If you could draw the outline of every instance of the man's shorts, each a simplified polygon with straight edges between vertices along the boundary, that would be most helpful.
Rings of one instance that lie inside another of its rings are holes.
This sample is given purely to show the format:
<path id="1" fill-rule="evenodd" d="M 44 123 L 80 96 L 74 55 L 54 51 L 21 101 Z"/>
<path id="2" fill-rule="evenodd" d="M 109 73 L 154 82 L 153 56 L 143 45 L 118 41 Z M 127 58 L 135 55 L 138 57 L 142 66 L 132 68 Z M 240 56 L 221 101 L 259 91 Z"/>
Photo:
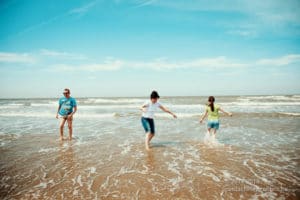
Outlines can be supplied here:
<path id="1" fill-rule="evenodd" d="M 67 120 L 68 116 L 69 115 L 62 115 L 58 114 L 58 115 L 60 119 L 64 119 Z M 72 120 L 72 119 L 71 118 L 71 120 Z"/>
<path id="2" fill-rule="evenodd" d="M 146 133 L 150 132 L 151 134 L 155 134 L 155 130 L 154 121 L 152 118 L 148 118 L 142 117 L 141 120 L 143 127 Z"/>

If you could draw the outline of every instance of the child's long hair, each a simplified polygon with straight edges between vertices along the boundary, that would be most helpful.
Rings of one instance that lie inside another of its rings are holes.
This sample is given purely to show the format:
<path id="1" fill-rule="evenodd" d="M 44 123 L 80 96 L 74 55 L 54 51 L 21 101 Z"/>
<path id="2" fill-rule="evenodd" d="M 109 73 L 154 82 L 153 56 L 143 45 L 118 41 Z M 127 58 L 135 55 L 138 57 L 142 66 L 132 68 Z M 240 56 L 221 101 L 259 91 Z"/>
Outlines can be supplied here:
<path id="1" fill-rule="evenodd" d="M 215 98 L 213 96 L 209 96 L 208 101 L 209 102 L 210 102 L 209 106 L 210 106 L 212 113 L 214 110 L 214 104 Z"/>

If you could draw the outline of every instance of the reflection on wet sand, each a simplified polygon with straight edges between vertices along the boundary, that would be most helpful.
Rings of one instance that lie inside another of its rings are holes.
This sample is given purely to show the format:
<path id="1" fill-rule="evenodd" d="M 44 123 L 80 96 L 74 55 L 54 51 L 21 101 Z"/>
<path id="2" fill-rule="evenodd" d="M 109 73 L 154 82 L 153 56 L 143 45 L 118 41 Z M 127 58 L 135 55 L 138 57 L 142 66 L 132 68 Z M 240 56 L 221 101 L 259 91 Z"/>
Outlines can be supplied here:
<path id="1" fill-rule="evenodd" d="M 155 170 L 155 152 L 151 151 L 147 151 L 146 154 L 147 155 L 146 160 L 147 166 L 149 170 L 150 171 Z"/>
<path id="2" fill-rule="evenodd" d="M 295 193 L 299 187 L 300 177 L 298 172 L 294 170 L 299 163 L 299 151 L 288 147 L 282 148 L 283 155 L 275 155 L 276 149 L 270 147 L 266 150 L 246 150 L 230 145 L 216 145 L 193 141 L 179 141 L 157 140 L 153 142 L 151 151 L 146 151 L 142 142 L 135 140 L 127 140 L 123 138 L 113 138 L 109 136 L 86 142 L 78 140 L 60 142 L 51 137 L 45 138 L 30 136 L 17 140 L 7 149 L 0 149 L 2 154 L 0 171 L 1 177 L 1 199 L 120 199 L 172 199 L 176 198 L 181 199 L 240 199 L 278 197 L 296 199 Z M 12 165 L 12 160 L 16 161 L 17 165 Z"/>

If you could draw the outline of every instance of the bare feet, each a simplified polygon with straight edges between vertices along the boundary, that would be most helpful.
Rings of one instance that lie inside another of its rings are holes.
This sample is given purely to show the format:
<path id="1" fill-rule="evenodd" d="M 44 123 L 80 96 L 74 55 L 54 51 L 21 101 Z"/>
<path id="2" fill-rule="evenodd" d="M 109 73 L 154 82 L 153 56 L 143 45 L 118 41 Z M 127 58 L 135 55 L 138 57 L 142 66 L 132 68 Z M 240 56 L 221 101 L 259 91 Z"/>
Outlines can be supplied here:
<path id="1" fill-rule="evenodd" d="M 64 139 L 61 135 L 60 140 L 61 141 L 65 140 Z"/>
<path id="2" fill-rule="evenodd" d="M 149 143 L 146 141 L 145 143 L 145 147 L 148 152 L 150 149 Z"/>
<path id="3" fill-rule="evenodd" d="M 213 133 L 211 137 L 212 137 L 213 140 L 215 140 L 215 134 Z"/>

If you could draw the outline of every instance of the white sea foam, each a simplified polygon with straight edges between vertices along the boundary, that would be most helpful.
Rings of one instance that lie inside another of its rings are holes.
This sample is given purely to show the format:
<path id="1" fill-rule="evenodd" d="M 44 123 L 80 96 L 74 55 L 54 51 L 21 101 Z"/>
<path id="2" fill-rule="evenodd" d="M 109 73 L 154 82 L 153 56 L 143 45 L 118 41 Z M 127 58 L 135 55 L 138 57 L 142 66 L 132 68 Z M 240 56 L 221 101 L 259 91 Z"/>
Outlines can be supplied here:
<path id="1" fill-rule="evenodd" d="M 0 105 L 0 109 L 18 109 L 23 106 L 25 105 L 21 104 L 17 104 L 13 103 L 11 104 L 4 104 Z"/>
<path id="2" fill-rule="evenodd" d="M 54 113 L 36 113 L 32 112 L 30 113 L 14 112 L 11 112 L 7 113 L 0 113 L 0 116 L 9 117 L 21 116 L 22 117 L 54 117 L 56 116 L 52 114 Z"/>
<path id="3" fill-rule="evenodd" d="M 31 103 L 31 106 L 34 107 L 58 107 L 58 102 L 50 102 L 46 103 Z"/>
<path id="4" fill-rule="evenodd" d="M 47 183 L 43 182 L 41 182 L 41 183 L 35 186 L 36 187 L 40 187 L 45 189 L 47 187 Z"/>
<path id="5" fill-rule="evenodd" d="M 57 148 L 42 148 L 37 152 L 42 153 L 47 153 L 55 151 L 57 151 Z"/>
<path id="6" fill-rule="evenodd" d="M 180 118 L 187 118 L 198 117 L 202 114 L 200 112 L 198 113 L 176 113 L 177 117 Z M 156 117 L 167 118 L 171 118 L 173 117 L 169 114 L 165 113 L 159 113 L 155 114 Z"/>
<path id="7" fill-rule="evenodd" d="M 94 174 L 96 172 L 96 168 L 94 167 L 90 167 L 89 169 L 91 174 Z"/>
<path id="8" fill-rule="evenodd" d="M 225 179 L 230 179 L 231 178 L 231 174 L 226 170 L 222 170 L 223 175 Z"/>
<path id="9" fill-rule="evenodd" d="M 272 106 L 298 106 L 300 105 L 300 101 L 296 102 L 254 102 L 248 101 L 245 101 L 241 102 L 236 102 L 222 103 L 218 103 L 222 106 L 254 106 L 258 107 L 267 106 L 271 107 Z"/>
<path id="10" fill-rule="evenodd" d="M 246 101 L 249 100 L 261 100 L 259 101 L 263 100 L 284 101 L 298 101 L 300 100 L 300 96 L 299 95 L 295 95 L 293 96 L 251 96 L 239 97 L 238 100 L 243 100 L 241 101 L 246 100 Z"/>
<path id="11" fill-rule="evenodd" d="M 80 106 L 80 108 L 87 109 L 117 109 L 121 108 L 123 109 L 125 108 L 138 110 L 140 107 L 140 105 L 135 104 L 131 104 L 123 105 L 119 104 L 121 105 L 84 105 Z"/>
<path id="12" fill-rule="evenodd" d="M 83 101 L 86 103 L 107 103 L 114 104 L 131 103 L 143 103 L 145 100 L 144 99 L 130 98 L 111 99 L 101 98 L 90 98 Z"/>
<path id="13" fill-rule="evenodd" d="M 203 140 L 206 145 L 211 146 L 217 147 L 218 146 L 225 146 L 217 141 L 219 140 L 217 140 L 215 135 L 211 134 L 210 134 L 207 132 L 204 137 Z"/>
<path id="14" fill-rule="evenodd" d="M 0 113 L 0 116 L 7 117 L 36 117 L 51 118 L 55 118 L 55 113 L 48 113 L 32 112 L 28 112 L 24 113 L 20 112 L 11 112 L 9 113 Z M 76 118 L 111 118 L 120 116 L 116 113 L 109 113 L 95 114 L 91 113 L 93 114 L 83 113 L 85 114 L 79 113 L 75 113 L 77 114 L 73 117 Z"/>
<path id="15" fill-rule="evenodd" d="M 81 175 L 78 175 L 77 180 L 77 182 L 82 188 L 83 184 L 81 179 Z"/>
<path id="16" fill-rule="evenodd" d="M 131 147 L 130 142 L 131 141 L 127 140 L 122 144 L 117 145 L 120 147 L 122 147 L 122 150 L 121 154 L 123 155 L 128 153 L 129 151 L 130 153 Z"/>
<path id="17" fill-rule="evenodd" d="M 296 113 L 284 112 L 280 112 L 280 114 L 288 115 L 293 116 L 300 116 L 300 113 Z"/>
<path id="18" fill-rule="evenodd" d="M 110 118 L 117 117 L 120 115 L 117 113 L 111 113 L 95 114 L 82 114 L 78 113 L 78 118 Z"/>

